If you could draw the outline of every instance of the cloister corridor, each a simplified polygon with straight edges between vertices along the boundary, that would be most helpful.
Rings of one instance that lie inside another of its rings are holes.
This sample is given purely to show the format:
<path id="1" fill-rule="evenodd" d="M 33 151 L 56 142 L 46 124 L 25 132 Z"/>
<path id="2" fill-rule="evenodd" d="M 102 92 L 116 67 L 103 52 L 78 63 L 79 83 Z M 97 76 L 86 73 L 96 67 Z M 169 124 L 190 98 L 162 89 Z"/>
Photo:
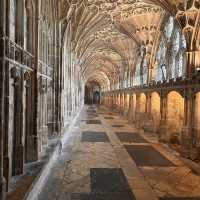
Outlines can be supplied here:
<path id="1" fill-rule="evenodd" d="M 85 106 L 76 120 L 71 130 L 63 143 L 63 147 L 58 156 L 52 164 L 49 174 L 44 183 L 42 182 L 32 194 L 34 199 L 43 200 L 134 200 L 181 199 L 188 200 L 193 199 L 198 200 L 200 192 L 200 176 L 196 175 L 181 161 L 180 156 L 166 145 L 159 143 L 156 134 L 151 134 L 138 129 L 125 118 L 103 106 L 98 106 L 93 105 L 89 106 Z"/>
<path id="2" fill-rule="evenodd" d="M 200 200 L 200 0 L 0 0 L 0 200 Z"/>

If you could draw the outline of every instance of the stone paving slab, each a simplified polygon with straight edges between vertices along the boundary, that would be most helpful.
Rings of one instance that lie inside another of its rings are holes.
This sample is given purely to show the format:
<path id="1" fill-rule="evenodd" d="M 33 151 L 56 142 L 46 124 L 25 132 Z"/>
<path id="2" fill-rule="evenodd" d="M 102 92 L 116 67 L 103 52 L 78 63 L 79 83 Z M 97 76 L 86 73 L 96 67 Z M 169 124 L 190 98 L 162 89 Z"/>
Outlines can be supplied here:
<path id="1" fill-rule="evenodd" d="M 129 154 L 135 161 L 138 166 L 157 166 L 168 167 L 175 166 L 171 161 L 164 157 L 164 155 L 163 155 L 151 146 L 147 145 L 125 145 L 125 147 Z"/>
<path id="2" fill-rule="evenodd" d="M 88 118 L 97 118 L 99 116 L 96 114 L 88 114 Z"/>
<path id="3" fill-rule="evenodd" d="M 83 134 L 82 135 L 81 142 L 110 142 L 108 137 L 105 132 L 95 132 L 89 131 L 85 131 L 81 133 Z"/>
<path id="4" fill-rule="evenodd" d="M 115 119 L 112 117 L 105 117 L 103 118 L 108 120 L 111 119 Z"/>
<path id="5" fill-rule="evenodd" d="M 68 156 L 64 155 L 62 163 L 60 160 L 56 161 L 56 167 L 53 167 L 51 174 L 47 183 L 43 189 L 43 192 L 39 200 L 136 200 L 157 200 L 161 197 L 174 197 L 174 199 L 161 199 L 164 200 L 180 200 L 179 196 L 184 200 L 183 197 L 197 197 L 200 193 L 200 177 L 192 173 L 185 165 L 180 163 L 180 159 L 163 144 L 158 142 L 153 134 L 145 133 L 135 127 L 134 124 L 128 124 L 128 122 L 117 114 L 114 114 L 114 119 L 107 120 L 103 117 L 109 116 L 109 110 L 104 107 L 97 109 L 94 107 L 87 107 L 82 113 L 79 120 L 85 119 L 91 113 L 87 113 L 87 109 L 92 110 L 96 109 L 96 114 L 103 113 L 99 118 L 103 125 L 93 124 L 79 123 L 78 130 L 77 132 L 72 134 L 72 137 L 77 137 L 77 141 L 70 143 L 73 147 L 73 152 Z M 153 147 L 156 153 L 148 155 L 147 150 L 142 154 L 137 154 L 147 160 L 153 160 L 157 159 L 157 153 L 160 153 L 161 157 L 166 161 L 172 163 L 172 165 L 159 166 L 155 165 L 151 166 L 137 166 L 134 155 L 130 156 L 126 149 L 124 147 L 124 143 L 119 139 L 115 133 L 116 131 L 123 132 L 135 132 L 149 142 L 148 144 L 140 143 L 125 146 L 144 146 Z M 98 177 L 92 179 L 91 172 L 90 174 L 91 168 L 103 170 L 106 169 L 121 169 L 129 185 L 131 192 L 118 192 L 121 190 L 114 192 L 108 192 L 113 191 L 112 187 L 115 182 L 119 183 L 115 175 L 104 178 L 101 173 L 97 173 L 101 184 L 95 184 L 101 186 L 91 189 L 92 183 Z M 81 142 L 81 137 L 83 131 L 96 132 L 106 132 L 110 142 Z M 69 144 L 67 141 L 62 154 L 69 152 L 67 148 Z M 112 127 L 112 125 L 121 125 L 124 127 Z M 94 192 L 96 191 L 105 191 L 103 192 Z M 187 200 L 195 200 L 193 198 Z"/>
<path id="6" fill-rule="evenodd" d="M 159 199 L 161 200 L 200 200 L 200 197 L 163 197 L 161 198 Z"/>
<path id="7" fill-rule="evenodd" d="M 128 194 L 128 192 L 126 193 L 99 193 L 83 194 L 72 194 L 71 196 L 71 200 L 136 200 L 135 196 L 130 192 Z"/>
<path id="8" fill-rule="evenodd" d="M 126 143 L 148 143 L 148 141 L 143 138 L 143 137 L 136 133 L 132 132 L 115 132 L 115 133 L 121 142 Z"/>
<path id="9" fill-rule="evenodd" d="M 96 113 L 98 111 L 91 109 L 90 109 L 85 112 L 89 113 Z"/>
<path id="10" fill-rule="evenodd" d="M 99 125 L 103 123 L 99 120 L 88 120 L 87 119 L 86 124 L 93 124 L 98 125 L 99 123 Z"/>
<path id="11" fill-rule="evenodd" d="M 130 187 L 124 174 L 122 170 L 123 169 L 105 168 L 97 168 L 95 169 L 90 169 L 91 183 L 91 191 L 97 193 L 116 193 L 127 192 L 131 191 Z"/>
<path id="12" fill-rule="evenodd" d="M 112 125 L 112 127 L 119 128 L 124 127 L 124 125 Z"/>

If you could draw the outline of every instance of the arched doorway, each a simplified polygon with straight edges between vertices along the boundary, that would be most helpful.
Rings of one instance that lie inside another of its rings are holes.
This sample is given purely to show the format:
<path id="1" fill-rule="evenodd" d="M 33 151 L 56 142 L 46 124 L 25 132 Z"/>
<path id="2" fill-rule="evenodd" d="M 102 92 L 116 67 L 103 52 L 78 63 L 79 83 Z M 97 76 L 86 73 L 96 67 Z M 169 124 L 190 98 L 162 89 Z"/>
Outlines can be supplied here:
<path id="1" fill-rule="evenodd" d="M 174 91 L 171 91 L 167 96 L 167 135 L 167 139 L 172 143 L 180 143 L 181 139 L 181 133 L 183 124 L 184 116 L 184 99 L 178 92 Z"/>
<path id="2" fill-rule="evenodd" d="M 100 104 L 101 100 L 101 88 L 99 84 L 100 83 L 98 83 L 95 81 L 90 81 L 86 83 L 85 88 L 85 93 L 84 100 L 85 104 Z M 108 100 L 108 97 L 105 99 Z"/>
<path id="3" fill-rule="evenodd" d="M 100 104 L 100 91 L 94 91 L 93 94 L 93 104 Z"/>

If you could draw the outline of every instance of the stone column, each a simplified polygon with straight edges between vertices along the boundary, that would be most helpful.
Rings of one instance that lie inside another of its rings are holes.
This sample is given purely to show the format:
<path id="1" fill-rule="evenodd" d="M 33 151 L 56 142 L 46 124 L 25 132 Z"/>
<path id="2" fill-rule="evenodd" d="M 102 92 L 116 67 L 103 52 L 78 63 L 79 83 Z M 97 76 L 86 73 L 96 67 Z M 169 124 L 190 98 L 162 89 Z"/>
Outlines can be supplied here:
<path id="1" fill-rule="evenodd" d="M 110 109 L 111 106 L 111 94 L 109 92 L 108 99 L 108 105 Z"/>
<path id="2" fill-rule="evenodd" d="M 111 101 L 110 92 L 108 95 L 108 106 L 110 109 Z"/>
<path id="3" fill-rule="evenodd" d="M 135 115 L 135 119 L 136 127 L 139 128 L 140 126 L 140 119 L 139 121 L 140 115 L 140 93 L 136 93 L 136 106 Z"/>
<path id="4" fill-rule="evenodd" d="M 160 112 L 161 116 L 160 125 L 158 129 L 159 136 L 159 140 L 162 142 L 166 142 L 168 140 L 167 137 L 167 131 L 166 133 L 167 129 L 167 95 L 161 92 L 160 99 Z"/>
<path id="5" fill-rule="evenodd" d="M 147 94 L 146 95 L 146 113 L 149 115 L 151 115 L 151 94 L 149 93 Z"/>
<path id="6" fill-rule="evenodd" d="M 63 122 L 62 118 L 63 113 L 62 108 L 62 96 L 64 101 L 65 99 L 62 93 L 63 92 L 64 84 L 64 76 L 63 76 L 65 72 L 64 71 L 62 65 L 62 59 L 63 53 L 61 49 L 61 30 L 60 25 L 61 24 L 57 23 L 57 28 L 56 41 L 57 45 L 56 52 L 56 64 L 55 66 L 57 70 L 53 71 L 55 72 L 55 80 L 57 80 L 55 83 L 55 91 L 56 117 L 56 125 L 55 130 L 60 133 L 61 136 L 61 131 Z"/>
<path id="7" fill-rule="evenodd" d="M 40 7 L 40 0 L 35 0 L 35 22 L 35 55 L 34 62 L 33 81 L 33 123 L 33 132 L 31 136 L 29 138 L 30 143 L 28 144 L 32 144 L 28 147 L 32 149 L 32 155 L 29 160 L 32 161 L 37 161 L 38 159 L 38 144 L 39 140 L 38 135 L 38 79 L 37 74 L 38 76 L 39 55 L 39 33 Z"/>
<path id="8" fill-rule="evenodd" d="M 146 104 L 145 109 L 146 121 L 144 123 L 144 130 L 147 131 L 153 131 L 153 122 L 151 112 L 151 95 L 152 94 L 148 93 L 146 95 Z"/>
<path id="9" fill-rule="evenodd" d="M 115 99 L 115 96 L 113 92 L 112 95 L 112 105 L 111 109 L 113 110 L 114 109 L 114 105 L 115 101 L 114 103 Z"/>
<path id="10" fill-rule="evenodd" d="M 121 100 L 120 113 L 123 114 L 124 106 L 124 93 L 122 93 L 121 96 Z"/>
<path id="11" fill-rule="evenodd" d="M 186 89 L 184 95 L 184 122 L 182 130 L 181 140 L 182 150 L 181 152 L 182 156 L 186 157 L 190 157 L 190 150 L 192 150 L 193 143 L 193 139 L 192 134 L 194 123 L 194 116 L 195 96 L 193 91 L 190 87 L 190 89 Z"/>
<path id="12" fill-rule="evenodd" d="M 3 160 L 4 138 L 4 111 L 3 113 L 4 107 L 4 90 L 5 72 L 5 44 L 6 26 L 6 0 L 1 0 L 0 3 L 0 14 L 1 12 L 0 19 L 0 198 L 1 200 L 5 200 L 6 196 L 6 183 L 5 179 L 3 175 Z"/>
<path id="13" fill-rule="evenodd" d="M 13 79 L 14 95 L 13 93 L 14 98 L 13 99 L 14 111 L 13 122 L 14 124 L 13 129 L 14 127 L 13 134 L 13 153 L 12 158 L 13 156 L 12 165 L 12 174 L 13 176 L 22 174 L 23 173 L 24 155 L 24 148 L 22 140 L 23 138 L 23 98 L 23 78 L 21 72 L 15 67 L 14 66 L 11 70 L 11 76 Z"/>
<path id="14" fill-rule="evenodd" d="M 122 108 L 122 95 L 123 94 L 119 93 L 119 114 L 121 112 Z"/>
<path id="15" fill-rule="evenodd" d="M 133 95 L 130 91 L 129 96 L 129 103 L 128 108 L 129 106 L 128 111 L 128 120 L 130 120 L 131 122 L 132 118 L 132 109 L 133 101 L 132 103 L 133 99 Z"/>

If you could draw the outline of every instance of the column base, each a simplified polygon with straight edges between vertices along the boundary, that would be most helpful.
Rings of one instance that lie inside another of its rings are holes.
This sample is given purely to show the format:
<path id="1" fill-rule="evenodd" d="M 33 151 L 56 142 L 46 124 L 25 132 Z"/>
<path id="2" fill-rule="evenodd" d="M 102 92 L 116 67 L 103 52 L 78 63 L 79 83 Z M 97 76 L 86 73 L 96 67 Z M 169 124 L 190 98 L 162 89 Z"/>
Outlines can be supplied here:
<path id="1" fill-rule="evenodd" d="M 6 198 L 6 182 L 5 178 L 1 178 L 0 181 L 0 198 L 1 200 L 5 200 Z"/>
<path id="2" fill-rule="evenodd" d="M 140 114 L 136 113 L 135 118 L 135 124 L 136 128 L 139 128 L 137 129 L 141 128 L 139 117 L 139 115 Z"/>
<path id="3" fill-rule="evenodd" d="M 158 129 L 157 131 L 159 136 L 159 141 L 162 142 L 166 143 L 170 140 L 169 139 L 167 135 L 167 125 L 162 123 L 161 124 Z"/>
<path id="4" fill-rule="evenodd" d="M 24 147 L 21 145 L 19 145 L 15 147 L 15 158 L 14 156 L 15 161 L 14 162 L 15 166 L 12 172 L 12 174 L 13 176 L 18 175 L 19 175 L 23 174 L 24 158 Z"/>
<path id="5" fill-rule="evenodd" d="M 29 136 L 27 138 L 27 146 L 28 148 L 26 150 L 26 161 L 27 163 L 34 162 L 38 160 L 38 137 L 33 135 Z"/>
<path id="6" fill-rule="evenodd" d="M 41 133 L 42 135 L 42 146 L 47 146 L 48 144 L 48 126 L 43 126 L 42 129 Z"/>
<path id="7" fill-rule="evenodd" d="M 8 184 L 10 176 L 9 174 L 10 172 L 9 173 L 10 164 L 10 160 L 8 156 L 4 156 L 3 165 L 4 165 L 3 168 L 4 166 L 3 175 L 5 177 L 6 181 L 6 192 L 8 189 Z"/>
<path id="8" fill-rule="evenodd" d="M 190 158 L 191 157 L 190 153 L 191 154 L 192 145 L 191 132 L 191 128 L 186 126 L 185 125 L 182 129 L 181 142 L 181 151 L 180 153 L 182 157 L 186 158 Z"/>

